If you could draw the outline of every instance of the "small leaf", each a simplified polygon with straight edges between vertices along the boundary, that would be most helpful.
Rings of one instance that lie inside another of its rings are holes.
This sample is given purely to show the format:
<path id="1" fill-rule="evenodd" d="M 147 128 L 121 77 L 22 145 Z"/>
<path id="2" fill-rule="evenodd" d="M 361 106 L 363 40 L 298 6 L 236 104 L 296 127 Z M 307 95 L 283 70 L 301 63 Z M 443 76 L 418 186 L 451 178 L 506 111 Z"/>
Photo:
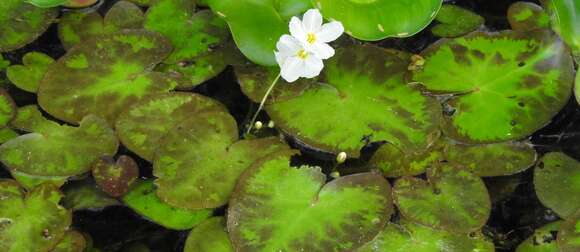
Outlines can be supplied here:
<path id="1" fill-rule="evenodd" d="M 466 9 L 459 7 L 455 5 L 448 4 L 444 4 L 439 11 L 435 19 L 441 23 L 438 24 L 431 29 L 431 32 L 435 35 L 441 37 L 445 37 L 449 38 L 462 36 L 468 33 L 476 30 L 483 24 L 485 20 L 480 16 Z"/>
<path id="2" fill-rule="evenodd" d="M 572 216 L 563 222 L 560 228 L 558 235 L 558 243 L 561 252 L 575 252 L 580 250 L 580 210 Z"/>
<path id="3" fill-rule="evenodd" d="M 0 89 L 0 129 L 6 127 L 6 125 L 12 121 L 16 115 L 16 106 L 13 100 L 5 89 L 1 88 Z"/>
<path id="4" fill-rule="evenodd" d="M 139 168 L 136 162 L 131 157 L 123 155 L 118 158 L 116 162 L 110 157 L 102 157 L 92 166 L 92 173 L 98 186 L 106 193 L 114 197 L 120 197 L 126 193 L 131 185 L 139 176 Z"/>
<path id="5" fill-rule="evenodd" d="M 95 211 L 100 210 L 107 207 L 116 205 L 120 205 L 120 202 L 104 193 L 99 187 L 90 180 L 83 180 L 81 181 L 75 181 L 64 186 L 63 191 L 65 195 L 62 201 L 63 206 L 74 211 L 83 210 L 91 210 Z"/>
<path id="6" fill-rule="evenodd" d="M 213 217 L 204 221 L 191 230 L 185 244 L 184 252 L 233 252 L 234 250 L 228 236 L 226 229 L 226 220 L 222 217 Z"/>
<path id="7" fill-rule="evenodd" d="M 30 52 L 25 54 L 22 60 L 24 65 L 13 65 L 8 68 L 6 73 L 9 80 L 16 86 L 21 89 L 29 92 L 36 93 L 38 86 L 40 82 L 47 70 L 50 64 L 54 63 L 54 59 L 47 55 L 39 52 Z"/>
<path id="8" fill-rule="evenodd" d="M 58 15 L 58 10 L 55 8 L 39 8 L 22 0 L 2 0 L 0 3 L 0 52 L 5 52 L 17 49 L 33 41 L 44 32 Z"/>
<path id="9" fill-rule="evenodd" d="M 73 230 L 70 230 L 66 232 L 64 237 L 56 246 L 51 252 L 83 252 L 86 247 L 86 241 L 84 237 L 81 233 L 78 232 Z"/>
<path id="10" fill-rule="evenodd" d="M 570 216 L 580 209 L 580 162 L 562 153 L 556 152 L 550 153 L 543 156 L 534 171 L 534 183 L 536 193 L 539 199 L 545 206 L 550 208 L 561 217 L 565 218 Z"/>
<path id="11" fill-rule="evenodd" d="M 558 221 L 549 223 L 541 227 L 536 229 L 532 235 L 524 241 L 517 247 L 516 252 L 560 252 L 559 247 L 556 241 L 556 236 L 561 225 L 562 221 Z"/>
<path id="12" fill-rule="evenodd" d="M 516 2 L 509 6 L 508 13 L 508 20 L 512 29 L 517 30 L 525 30 L 544 29 L 550 27 L 550 19 L 542 7 L 533 3 L 529 2 Z"/>
<path id="13" fill-rule="evenodd" d="M 30 190 L 40 185 L 45 183 L 55 185 L 53 186 L 59 187 L 68 181 L 68 176 L 45 176 L 33 175 L 22 172 L 14 171 L 16 170 L 11 170 L 10 173 L 15 180 L 23 187 L 28 190 Z"/>
<path id="14" fill-rule="evenodd" d="M 433 165 L 444 159 L 443 154 L 438 145 L 436 144 L 423 152 L 417 153 L 406 153 L 398 148 L 394 145 L 389 143 L 385 143 L 375 152 L 369 162 L 370 166 L 378 169 L 387 177 L 414 176 L 425 172 L 429 168 L 433 167 Z"/>

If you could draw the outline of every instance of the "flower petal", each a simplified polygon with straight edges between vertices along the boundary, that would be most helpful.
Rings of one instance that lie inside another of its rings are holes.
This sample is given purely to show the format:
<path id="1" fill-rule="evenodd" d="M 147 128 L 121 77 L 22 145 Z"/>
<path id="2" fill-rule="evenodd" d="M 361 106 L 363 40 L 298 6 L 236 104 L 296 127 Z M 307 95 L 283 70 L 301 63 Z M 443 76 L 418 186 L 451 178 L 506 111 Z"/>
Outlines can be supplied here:
<path id="1" fill-rule="evenodd" d="M 310 46 L 310 50 L 314 56 L 320 59 L 327 59 L 333 56 L 334 56 L 335 52 L 333 48 L 327 44 L 326 43 L 316 42 Z"/>
<path id="2" fill-rule="evenodd" d="M 332 21 L 323 25 L 322 26 L 321 30 L 316 34 L 317 38 L 318 41 L 326 43 L 336 40 L 337 38 L 341 36 L 344 31 L 344 28 L 341 22 L 336 21 Z"/>
<path id="3" fill-rule="evenodd" d="M 319 11 L 318 9 L 309 9 L 303 16 L 303 20 L 302 20 L 304 31 L 307 33 L 316 33 L 321 29 L 322 23 L 322 16 Z"/>
<path id="4" fill-rule="evenodd" d="M 284 63 L 281 68 L 281 76 L 288 82 L 293 82 L 297 80 L 303 74 L 305 65 L 304 66 L 304 61 L 301 60 L 297 57 L 288 57 Z"/>
<path id="5" fill-rule="evenodd" d="M 312 78 L 318 76 L 323 68 L 324 67 L 323 62 L 322 60 L 313 55 L 310 56 L 305 59 L 304 64 L 304 68 L 303 72 L 302 77 L 308 78 Z"/>
<path id="6" fill-rule="evenodd" d="M 280 53 L 292 54 L 296 54 L 298 51 L 302 49 L 302 47 L 299 41 L 295 38 L 289 35 L 285 34 L 281 36 L 276 45 L 277 48 Z"/>
<path id="7" fill-rule="evenodd" d="M 304 31 L 302 22 L 296 17 L 292 17 L 290 21 L 289 26 L 290 34 L 295 38 L 299 40 L 300 42 L 305 43 L 306 43 L 306 32 Z"/>
<path id="8" fill-rule="evenodd" d="M 275 58 L 279 66 L 282 67 L 284 63 L 286 60 L 290 55 L 286 53 L 276 52 L 274 52 L 275 56 Z"/>

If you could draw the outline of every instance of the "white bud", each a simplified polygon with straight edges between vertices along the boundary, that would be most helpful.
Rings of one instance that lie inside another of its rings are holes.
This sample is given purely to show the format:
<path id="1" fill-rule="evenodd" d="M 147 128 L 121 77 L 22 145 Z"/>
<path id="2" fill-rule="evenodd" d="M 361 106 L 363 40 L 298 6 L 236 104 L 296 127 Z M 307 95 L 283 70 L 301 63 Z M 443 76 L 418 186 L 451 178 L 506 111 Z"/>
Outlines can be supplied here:
<path id="1" fill-rule="evenodd" d="M 345 152 L 341 152 L 336 156 L 336 160 L 338 164 L 344 163 L 345 162 L 347 158 L 347 154 Z"/>
<path id="2" fill-rule="evenodd" d="M 263 126 L 262 122 L 260 121 L 256 121 L 254 125 L 254 127 L 256 130 L 260 130 Z"/>
<path id="3" fill-rule="evenodd" d="M 330 176 L 335 179 L 339 178 L 340 177 L 340 173 L 338 171 L 334 171 L 330 173 Z"/>
<path id="4" fill-rule="evenodd" d="M 272 128 L 274 128 L 275 124 L 274 121 L 270 120 L 268 123 L 267 127 Z"/>

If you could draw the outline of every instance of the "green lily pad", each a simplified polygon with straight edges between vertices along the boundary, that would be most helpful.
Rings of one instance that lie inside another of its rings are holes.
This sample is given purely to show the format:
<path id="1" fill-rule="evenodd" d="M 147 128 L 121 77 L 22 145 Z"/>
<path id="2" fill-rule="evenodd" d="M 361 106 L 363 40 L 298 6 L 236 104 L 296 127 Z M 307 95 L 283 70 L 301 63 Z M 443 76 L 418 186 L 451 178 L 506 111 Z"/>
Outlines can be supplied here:
<path id="1" fill-rule="evenodd" d="M 82 41 L 84 41 L 96 36 L 110 34 L 126 29 L 139 29 L 143 27 L 144 18 L 144 14 L 140 8 L 134 4 L 126 1 L 117 1 L 109 10 L 103 18 L 98 12 L 69 11 L 65 13 L 60 19 L 58 29 L 58 35 L 63 45 L 67 50 L 78 44 Z"/>
<path id="2" fill-rule="evenodd" d="M 381 230 L 393 211 L 390 196 L 391 189 L 389 183 L 377 173 L 366 173 L 344 176 L 325 184 L 326 178 L 319 167 L 303 166 L 299 168 L 290 167 L 290 151 L 274 153 L 257 162 L 243 174 L 230 201 L 227 220 L 228 230 L 236 251 L 353 251 L 374 237 Z"/>
<path id="3" fill-rule="evenodd" d="M 555 152 L 549 153 L 543 156 L 534 171 L 534 183 L 536 193 L 539 199 L 545 206 L 550 208 L 560 216 L 565 218 L 570 216 L 580 209 L 580 162 L 562 153 Z"/>
<path id="4" fill-rule="evenodd" d="M 442 4 L 443 0 L 312 0 L 313 4 L 320 10 L 325 18 L 337 20 L 343 23 L 346 33 L 358 39 L 372 41 L 380 40 L 389 37 L 409 37 L 421 31 L 434 19 Z"/>
<path id="5" fill-rule="evenodd" d="M 16 106 L 14 102 L 6 90 L 2 88 L 0 88 L 0 128 L 4 128 L 9 122 L 13 120 L 16 115 Z"/>
<path id="6" fill-rule="evenodd" d="M 577 56 L 580 56 L 580 24 L 580 3 L 575 0 L 542 0 L 542 3 L 549 15 L 551 20 L 552 29 L 561 36 L 564 41 L 570 46 Z"/>
<path id="7" fill-rule="evenodd" d="M 4 143 L 19 136 L 18 132 L 10 128 L 6 127 L 7 128 L 0 129 L 0 144 Z"/>
<path id="8" fill-rule="evenodd" d="M 66 232 L 64 237 L 56 246 L 51 252 L 83 252 L 86 247 L 86 241 L 83 235 L 80 233 L 76 231 L 72 230 Z"/>
<path id="9" fill-rule="evenodd" d="M 75 181 L 64 186 L 63 191 L 65 195 L 62 201 L 63 206 L 74 211 L 83 210 L 91 210 L 96 211 L 111 206 L 120 205 L 119 201 L 111 197 L 104 192 L 95 184 L 89 180 L 84 180 L 80 181 Z"/>
<path id="10" fill-rule="evenodd" d="M 533 234 L 519 245 L 516 250 L 516 252 L 560 252 L 559 247 L 556 241 L 558 230 L 561 225 L 562 221 L 557 221 L 555 222 L 549 223 L 535 230 Z"/>
<path id="11" fill-rule="evenodd" d="M 1 71 L 8 67 L 9 65 L 10 67 L 11 62 L 8 60 L 4 59 L 4 57 L 1 53 L 0 56 L 0 71 Z"/>
<path id="12" fill-rule="evenodd" d="M 533 166 L 537 158 L 537 154 L 532 146 L 529 142 L 504 142 L 500 143 L 477 145 L 466 145 L 458 143 L 450 143 L 445 146 L 445 154 L 446 160 L 462 167 L 479 176 L 503 176 L 517 173 L 527 169 Z"/>
<path id="13" fill-rule="evenodd" d="M 167 132 L 175 128 L 176 124 L 196 115 L 202 111 L 213 110 L 226 112 L 226 108 L 218 102 L 210 98 L 192 93 L 174 92 L 172 93 L 160 94 L 152 96 L 135 103 L 120 114 L 116 122 L 116 129 L 120 140 L 126 147 L 148 161 L 152 161 L 155 153 L 160 145 L 160 141 Z"/>
<path id="14" fill-rule="evenodd" d="M 51 184 L 57 187 L 61 186 L 68 180 L 68 176 L 45 176 L 33 175 L 22 172 L 17 171 L 13 170 L 9 172 L 15 180 L 23 187 L 28 190 L 32 189 L 42 184 L 47 183 Z"/>
<path id="15" fill-rule="evenodd" d="M 0 223 L 2 227 L 0 230 L 0 251 L 33 251 L 46 252 L 54 248 L 64 236 L 71 223 L 72 219 L 71 213 L 61 206 L 58 203 L 62 196 L 57 187 L 51 185 L 45 184 L 35 188 L 27 193 L 22 190 L 14 180 L 0 179 Z"/>
<path id="16" fill-rule="evenodd" d="M 131 185 L 139 176 L 139 168 L 136 162 L 130 157 L 122 154 L 115 162 L 112 157 L 102 157 L 92 166 L 92 174 L 98 186 L 106 193 L 114 197 L 120 197 L 126 193 Z"/>
<path id="17" fill-rule="evenodd" d="M 100 156 L 109 155 L 116 153 L 118 142 L 113 131 L 104 120 L 95 116 L 89 115 L 82 120 L 79 127 L 73 127 L 65 125 L 45 128 L 41 127 L 38 131 L 20 136 L 5 143 L 0 146 L 0 161 L 12 171 L 20 172 L 32 175 L 45 176 L 71 176 L 81 174 L 90 170 L 92 163 L 96 161 Z"/>
<path id="18" fill-rule="evenodd" d="M 235 141 L 239 138 L 236 123 L 230 115 L 224 112 L 216 111 L 210 111 L 196 116 L 177 126 L 177 130 L 169 132 L 161 143 L 153 164 L 153 174 L 158 178 L 155 182 L 158 187 L 157 195 L 164 201 L 173 206 L 189 209 L 213 208 L 225 205 L 228 201 L 238 178 L 254 161 L 276 151 L 290 149 L 277 138 L 273 137 L 260 139 Z"/>
<path id="19" fill-rule="evenodd" d="M 558 236 L 558 243 L 560 247 L 560 252 L 574 252 L 580 250 L 580 211 L 579 211 L 567 220 L 563 222 L 560 228 Z"/>
<path id="20" fill-rule="evenodd" d="M 454 252 L 464 252 L 469 251 L 476 252 L 491 252 L 495 251 L 493 243 L 486 240 L 481 233 L 465 234 L 458 234 L 441 230 L 437 230 L 421 225 L 406 221 L 401 224 L 388 223 L 384 229 L 370 242 L 361 247 L 357 252 L 381 252 L 385 251 L 394 252 L 431 252 L 435 251 Z"/>
<path id="21" fill-rule="evenodd" d="M 454 95 L 444 103 L 448 111 L 444 128 L 447 134 L 454 139 L 472 143 L 495 142 L 524 138 L 545 125 L 567 102 L 570 96 L 573 82 L 573 62 L 564 44 L 557 38 L 546 31 L 525 32 L 506 31 L 497 33 L 474 32 L 464 37 L 453 39 L 444 39 L 428 47 L 422 54 L 426 61 L 422 69 L 413 72 L 413 79 L 421 83 L 431 92 L 438 94 L 449 94 Z"/>
<path id="22" fill-rule="evenodd" d="M 369 165 L 374 168 L 376 168 L 382 172 L 384 176 L 389 177 L 414 176 L 424 173 L 428 169 L 439 163 L 440 161 L 444 160 L 443 154 L 439 146 L 436 145 L 429 148 L 426 151 L 417 153 L 406 153 L 394 145 L 389 143 L 385 143 L 375 152 L 369 161 Z"/>
<path id="23" fill-rule="evenodd" d="M 435 19 L 441 24 L 438 24 L 431 29 L 431 32 L 435 35 L 441 37 L 445 37 L 449 38 L 462 36 L 468 33 L 477 30 L 482 24 L 483 26 L 485 20 L 480 16 L 466 9 L 450 4 L 446 4 L 441 7 Z"/>
<path id="24" fill-rule="evenodd" d="M 58 10 L 55 8 L 39 8 L 22 0 L 4 0 L 0 2 L 0 53 L 17 49 L 33 41 L 44 32 L 58 15 Z"/>
<path id="25" fill-rule="evenodd" d="M 53 121 L 46 119 L 42 114 L 37 105 L 26 105 L 28 106 L 19 107 L 17 110 L 16 117 L 12 121 L 10 125 L 14 128 L 22 131 L 31 132 L 48 132 L 57 130 L 60 126 L 59 124 Z"/>
<path id="26" fill-rule="evenodd" d="M 31 4 L 40 8 L 47 8 L 56 7 L 61 5 L 64 4 L 70 0 L 27 0 L 26 2 L 30 3 Z"/>
<path id="27" fill-rule="evenodd" d="M 417 87 L 407 83 L 404 78 L 409 63 L 401 59 L 393 52 L 372 46 L 357 46 L 338 49 L 336 55 L 326 62 L 325 69 L 319 78 L 319 82 L 291 98 L 275 102 L 266 106 L 267 112 L 281 130 L 309 146 L 328 152 L 335 153 L 346 152 L 349 157 L 358 157 L 361 148 L 369 142 L 387 141 L 405 152 L 412 153 L 425 151 L 438 137 L 441 112 L 441 106 L 434 98 L 423 96 Z"/>
<path id="28" fill-rule="evenodd" d="M 167 40 L 157 33 L 141 30 L 126 30 L 122 32 L 95 38 L 83 42 L 83 44 L 70 50 L 50 67 L 39 87 L 38 98 L 39 104 L 50 114 L 61 120 L 72 123 L 78 123 L 85 115 L 93 114 L 103 117 L 112 125 L 120 112 L 131 104 L 150 94 L 164 93 L 174 88 L 177 83 L 161 73 L 151 71 L 152 66 L 160 62 L 170 53 L 171 49 Z"/>
<path id="29" fill-rule="evenodd" d="M 509 7 L 507 16 L 511 27 L 515 30 L 524 30 L 545 29 L 550 27 L 550 18 L 541 6 L 530 2 L 515 2 Z"/>
<path id="30" fill-rule="evenodd" d="M 310 8 L 309 0 L 258 1 L 252 0 L 208 0 L 207 3 L 213 11 L 227 22 L 234 40 L 240 50 L 248 59 L 257 64 L 273 66 L 277 64 L 274 57 L 274 52 L 276 43 L 281 35 L 288 33 L 288 21 L 292 16 L 300 14 Z M 267 24 L 267 29 L 263 29 L 265 24 Z"/>
<path id="31" fill-rule="evenodd" d="M 6 73 L 9 80 L 16 86 L 21 89 L 29 92 L 36 93 L 39 84 L 41 80 L 46 72 L 48 68 L 54 61 L 51 57 L 45 54 L 38 52 L 29 52 L 22 57 L 23 65 L 13 65 L 8 68 Z"/>
<path id="32" fill-rule="evenodd" d="M 222 217 L 212 217 L 202 222 L 190 232 L 185 244 L 184 252 L 233 252 L 234 250 L 228 236 L 226 229 L 226 220 Z"/>
<path id="33" fill-rule="evenodd" d="M 122 200 L 126 205 L 144 217 L 158 224 L 170 229 L 181 230 L 191 229 L 212 215 L 212 209 L 190 210 L 176 208 L 166 204 L 159 199 L 156 195 L 156 189 L 152 180 L 145 181 L 137 181 L 128 193 L 123 196 Z"/>
<path id="34" fill-rule="evenodd" d="M 489 196 L 486 188 L 482 180 L 478 177 L 467 171 L 457 169 L 450 166 L 442 166 L 441 168 L 429 170 L 427 174 L 429 180 L 427 181 L 417 178 L 411 177 L 405 177 L 396 181 L 393 193 L 394 200 L 402 215 L 412 221 L 435 228 L 456 232 L 469 233 L 482 227 L 486 222 L 491 210 L 491 205 Z"/>

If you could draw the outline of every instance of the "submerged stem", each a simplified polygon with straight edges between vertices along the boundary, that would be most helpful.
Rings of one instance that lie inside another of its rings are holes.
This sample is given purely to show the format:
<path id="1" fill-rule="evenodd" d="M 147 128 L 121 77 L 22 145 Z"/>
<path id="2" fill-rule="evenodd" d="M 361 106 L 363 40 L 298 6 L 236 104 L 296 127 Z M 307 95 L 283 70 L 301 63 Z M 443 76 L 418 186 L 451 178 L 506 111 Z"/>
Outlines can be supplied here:
<path id="1" fill-rule="evenodd" d="M 259 113 L 262 110 L 265 103 L 268 97 L 273 89 L 277 83 L 281 75 L 281 73 L 277 73 L 279 74 L 277 75 L 264 95 L 257 110 L 251 120 L 249 124 L 245 133 L 245 135 L 249 134 Z"/>

